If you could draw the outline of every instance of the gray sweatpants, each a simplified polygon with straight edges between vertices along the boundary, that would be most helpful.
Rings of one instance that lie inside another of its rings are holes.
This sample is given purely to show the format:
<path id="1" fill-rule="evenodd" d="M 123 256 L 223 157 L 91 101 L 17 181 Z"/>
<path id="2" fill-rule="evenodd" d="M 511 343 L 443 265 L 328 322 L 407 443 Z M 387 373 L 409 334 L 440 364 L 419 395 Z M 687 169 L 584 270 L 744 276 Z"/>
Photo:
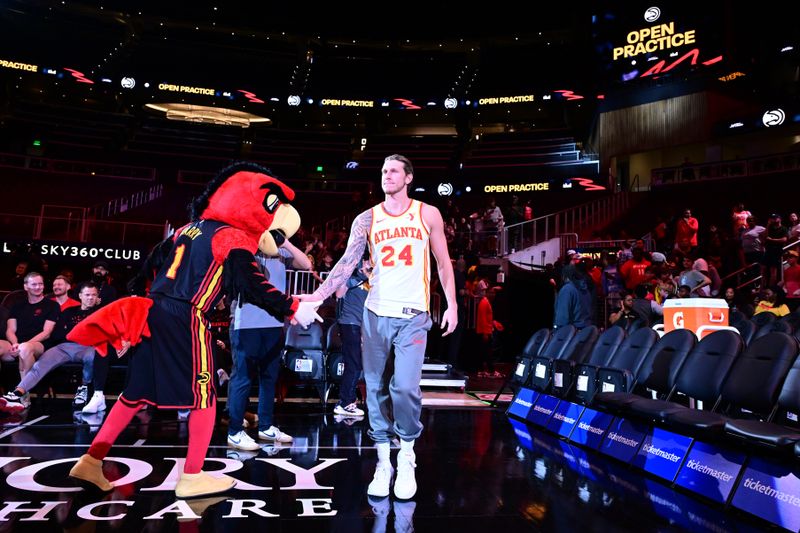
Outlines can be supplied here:
<path id="1" fill-rule="evenodd" d="M 376 442 L 388 442 L 394 434 L 406 441 L 417 439 L 423 428 L 420 418 L 421 410 L 421 396 L 420 383 L 428 332 L 433 324 L 428 312 L 407 319 L 379 316 L 365 307 L 362 328 L 362 355 L 367 394 L 371 438 Z M 394 365 L 388 361 L 394 347 Z"/>
<path id="2" fill-rule="evenodd" d="M 28 392 L 46 375 L 55 368 L 68 362 L 77 363 L 83 363 L 83 385 L 91 384 L 93 376 L 93 363 L 95 351 L 93 347 L 88 347 L 72 342 L 63 342 L 45 351 L 34 364 L 18 386 Z"/>

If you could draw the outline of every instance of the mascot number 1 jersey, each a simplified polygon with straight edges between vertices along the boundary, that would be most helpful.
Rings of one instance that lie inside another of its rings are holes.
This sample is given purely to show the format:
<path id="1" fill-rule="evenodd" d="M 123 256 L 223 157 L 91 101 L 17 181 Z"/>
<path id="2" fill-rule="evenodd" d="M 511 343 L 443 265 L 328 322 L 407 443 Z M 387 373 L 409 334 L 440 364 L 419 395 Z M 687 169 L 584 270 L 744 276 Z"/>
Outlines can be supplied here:
<path id="1" fill-rule="evenodd" d="M 370 289 L 365 306 L 379 316 L 402 318 L 410 318 L 422 312 L 429 312 L 429 286 L 430 274 L 429 251 L 429 230 L 422 219 L 422 203 L 413 199 L 406 211 L 396 216 L 388 214 L 384 209 L 382 203 L 372 208 L 372 220 L 369 236 L 370 252 L 373 269 L 370 279 Z"/>
<path id="2" fill-rule="evenodd" d="M 150 295 L 161 295 L 190 303 L 205 313 L 213 309 L 221 295 L 223 266 L 214 260 L 211 242 L 216 232 L 228 225 L 212 220 L 200 220 L 177 230 L 172 250 L 151 286 Z"/>

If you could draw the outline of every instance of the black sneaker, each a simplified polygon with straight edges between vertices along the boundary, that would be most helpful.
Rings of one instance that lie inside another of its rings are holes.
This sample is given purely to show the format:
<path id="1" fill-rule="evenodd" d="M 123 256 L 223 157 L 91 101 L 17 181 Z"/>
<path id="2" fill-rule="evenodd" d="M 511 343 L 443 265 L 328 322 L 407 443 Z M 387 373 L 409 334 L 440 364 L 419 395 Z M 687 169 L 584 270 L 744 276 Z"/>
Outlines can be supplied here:
<path id="1" fill-rule="evenodd" d="M 81 385 L 77 390 L 73 401 L 72 406 L 74 410 L 82 410 L 86 404 L 88 399 L 88 387 L 85 385 Z"/>

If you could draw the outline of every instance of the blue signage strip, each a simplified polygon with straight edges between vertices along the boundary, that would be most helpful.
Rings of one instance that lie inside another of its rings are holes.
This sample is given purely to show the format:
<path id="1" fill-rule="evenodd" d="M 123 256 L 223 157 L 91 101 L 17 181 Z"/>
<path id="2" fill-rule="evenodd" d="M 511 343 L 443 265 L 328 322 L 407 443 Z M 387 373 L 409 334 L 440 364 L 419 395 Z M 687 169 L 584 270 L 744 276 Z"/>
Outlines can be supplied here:
<path id="1" fill-rule="evenodd" d="M 672 482 L 679 470 L 688 449 L 693 439 L 687 436 L 681 435 L 659 428 L 654 428 L 645 436 L 639 451 L 632 461 L 634 465 L 668 481 Z"/>
<path id="2" fill-rule="evenodd" d="M 572 433 L 569 437 L 572 442 L 595 449 L 599 446 L 603 439 L 604 434 L 614 419 L 613 415 L 588 408 L 586 408 L 580 417 Z"/>
<path id="3" fill-rule="evenodd" d="M 566 401 L 561 401 L 554 411 L 553 415 L 547 425 L 547 429 L 563 437 L 569 437 L 578 421 L 584 409 L 584 406 Z"/>
<path id="4" fill-rule="evenodd" d="M 526 418 L 532 425 L 545 426 L 553 413 L 560 400 L 558 398 L 545 394 L 540 394 L 536 402 Z"/>
<path id="5" fill-rule="evenodd" d="M 696 441 L 690 451 L 686 460 L 675 482 L 680 486 L 722 504 L 726 503 L 735 483 L 746 457 L 745 453 L 741 452 L 722 449 L 704 442 Z"/>
<path id="6" fill-rule="evenodd" d="M 533 439 L 525 423 L 511 418 L 508 419 L 512 426 L 521 446 L 529 451 L 533 451 Z"/>
<path id="7" fill-rule="evenodd" d="M 784 528 L 794 531 L 800 530 L 800 468 L 790 459 L 785 460 L 780 463 L 761 458 L 752 458 L 745 471 L 737 488 L 732 501 L 733 506 L 762 518 Z"/>
<path id="8" fill-rule="evenodd" d="M 528 414 L 535 403 L 538 393 L 531 389 L 521 387 L 512 401 L 507 412 L 509 414 L 517 417 L 523 419 L 527 418 Z"/>
<path id="9" fill-rule="evenodd" d="M 646 425 L 632 422 L 623 418 L 618 418 L 611 425 L 605 439 L 598 449 L 601 453 L 614 457 L 626 463 L 631 461 L 639 449 L 649 429 Z"/>

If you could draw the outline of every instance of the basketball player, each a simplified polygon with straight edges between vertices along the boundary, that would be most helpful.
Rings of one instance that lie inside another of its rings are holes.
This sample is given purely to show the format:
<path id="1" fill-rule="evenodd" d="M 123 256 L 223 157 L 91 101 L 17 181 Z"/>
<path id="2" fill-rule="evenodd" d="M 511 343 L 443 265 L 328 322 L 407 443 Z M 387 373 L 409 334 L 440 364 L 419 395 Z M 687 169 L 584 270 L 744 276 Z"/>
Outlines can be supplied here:
<path id="1" fill-rule="evenodd" d="M 401 442 L 394 492 L 397 498 L 409 499 L 416 493 L 414 442 L 422 432 L 420 379 L 428 332 L 432 324 L 429 312 L 429 249 L 433 252 L 447 303 L 441 325 L 447 336 L 457 327 L 457 308 L 453 270 L 448 253 L 441 214 L 437 208 L 409 198 L 407 190 L 413 179 L 413 169 L 410 161 L 402 155 L 391 155 L 385 159 L 382 169 L 382 188 L 385 194 L 384 202 L 358 215 L 353 223 L 346 251 L 322 285 L 311 295 L 300 298 L 309 301 L 325 300 L 344 284 L 361 259 L 364 248 L 368 245 L 373 266 L 362 326 L 363 361 L 371 435 L 376 444 L 378 461 L 374 477 L 368 488 L 368 495 L 376 497 L 387 497 L 394 472 L 390 460 L 390 441 L 393 436 L 399 437 Z M 385 372 L 392 349 L 394 349 L 393 376 Z"/>

